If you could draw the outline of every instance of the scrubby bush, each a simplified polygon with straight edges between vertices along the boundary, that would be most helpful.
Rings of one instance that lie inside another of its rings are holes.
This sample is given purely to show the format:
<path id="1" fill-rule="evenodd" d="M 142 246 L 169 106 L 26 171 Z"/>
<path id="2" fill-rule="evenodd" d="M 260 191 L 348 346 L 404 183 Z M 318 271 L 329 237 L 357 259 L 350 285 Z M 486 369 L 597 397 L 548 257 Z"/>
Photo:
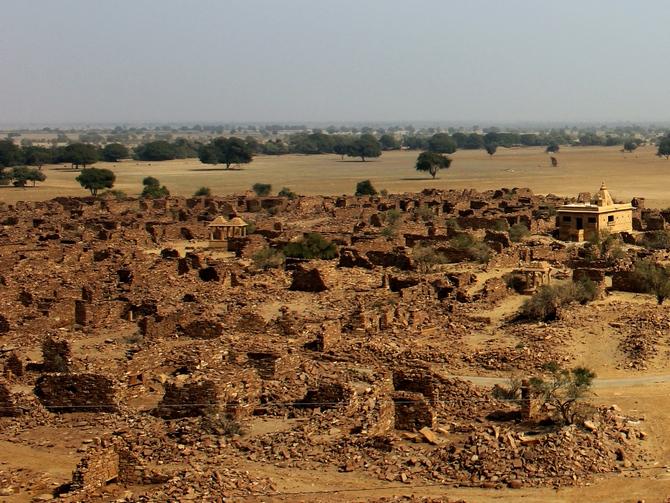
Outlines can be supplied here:
<path id="1" fill-rule="evenodd" d="M 632 273 L 631 282 L 637 291 L 642 292 L 651 293 L 655 295 L 659 305 L 663 304 L 664 300 L 670 296 L 670 270 L 665 266 L 655 263 L 650 260 L 643 260 L 635 263 Z"/>
<path id="2" fill-rule="evenodd" d="M 399 210 L 395 209 L 390 209 L 383 214 L 385 222 L 390 225 L 395 225 L 400 219 L 402 215 L 402 214 Z"/>
<path id="3" fill-rule="evenodd" d="M 209 187 L 205 187 L 203 186 L 196 190 L 194 194 L 194 197 L 203 197 L 201 196 L 210 197 L 211 195 L 211 190 Z"/>
<path id="4" fill-rule="evenodd" d="M 269 247 L 265 247 L 252 255 L 252 259 L 256 267 L 260 269 L 280 268 L 285 262 L 285 257 L 282 252 Z"/>
<path id="5" fill-rule="evenodd" d="M 279 198 L 280 197 L 285 197 L 291 200 L 297 198 L 297 194 L 287 187 L 283 187 L 278 193 Z"/>
<path id="6" fill-rule="evenodd" d="M 670 249 L 670 232 L 663 230 L 658 230 L 645 233 L 644 237 L 641 242 L 641 245 L 647 248 L 656 250 L 665 249 Z"/>
<path id="7" fill-rule="evenodd" d="M 434 268 L 437 265 L 447 263 L 448 261 L 447 257 L 430 246 L 423 246 L 419 245 L 414 247 L 412 255 L 414 261 L 420 271 L 427 272 Z"/>
<path id="8" fill-rule="evenodd" d="M 454 230 L 461 230 L 461 228 L 456 218 L 447 218 L 445 221 L 445 226 L 447 229 Z"/>
<path id="9" fill-rule="evenodd" d="M 435 218 L 435 214 L 433 210 L 428 206 L 418 206 L 414 211 L 415 218 L 422 221 L 427 222 L 431 221 Z"/>
<path id="10" fill-rule="evenodd" d="M 120 201 L 123 200 L 127 199 L 127 195 L 124 191 L 116 189 L 111 189 L 113 190 L 108 190 L 104 191 L 101 195 L 102 197 L 106 197 L 113 198 Z"/>
<path id="11" fill-rule="evenodd" d="M 355 196 L 361 196 L 370 195 L 372 196 L 377 195 L 378 192 L 376 190 L 369 179 L 357 183 L 356 187 Z"/>
<path id="12" fill-rule="evenodd" d="M 271 184 L 260 183 L 256 183 L 252 186 L 252 190 L 256 193 L 257 196 L 262 197 L 268 196 L 271 192 L 272 186 Z"/>
<path id="13" fill-rule="evenodd" d="M 573 282 L 556 285 L 546 285 L 539 288 L 537 292 L 523 303 L 519 314 L 521 318 L 538 321 L 549 321 L 557 319 L 560 308 L 574 302 L 585 304 L 597 299 L 599 292 L 598 286 L 592 281 L 588 279 L 584 279 L 577 282 Z"/>
<path id="14" fill-rule="evenodd" d="M 230 418 L 219 412 L 212 409 L 213 410 L 207 410 L 200 420 L 200 429 L 208 434 L 231 437 L 229 436 L 242 435 L 247 431 L 241 423 Z"/>
<path id="15" fill-rule="evenodd" d="M 315 259 L 331 259 L 337 257 L 337 248 L 335 244 L 325 239 L 319 233 L 309 233 L 299 241 L 292 242 L 285 246 L 283 252 L 285 256 L 294 258 Z"/>
<path id="16" fill-rule="evenodd" d="M 516 223 L 510 227 L 509 232 L 508 230 L 509 236 L 511 241 L 515 242 L 519 242 L 521 241 L 530 234 L 529 230 L 524 223 Z"/>
<path id="17" fill-rule="evenodd" d="M 166 197 L 170 195 L 169 190 L 165 186 L 161 186 L 159 180 L 154 177 L 150 176 L 144 178 L 142 182 L 144 186 L 141 196 L 143 198 L 147 198 L 154 199 Z"/>
<path id="18" fill-rule="evenodd" d="M 467 251 L 467 255 L 470 260 L 474 260 L 482 263 L 486 263 L 490 260 L 492 252 L 490 247 L 486 243 L 476 240 L 471 234 L 463 233 L 456 236 L 449 241 L 450 246 L 455 249 Z"/>

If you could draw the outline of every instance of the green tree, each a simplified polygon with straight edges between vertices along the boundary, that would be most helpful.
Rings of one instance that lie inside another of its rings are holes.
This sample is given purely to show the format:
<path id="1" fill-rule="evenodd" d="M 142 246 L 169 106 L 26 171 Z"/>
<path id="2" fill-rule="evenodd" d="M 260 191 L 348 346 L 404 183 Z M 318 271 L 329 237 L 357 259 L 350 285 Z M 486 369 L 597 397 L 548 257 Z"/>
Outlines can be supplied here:
<path id="1" fill-rule="evenodd" d="M 632 152 L 637 149 L 638 146 L 636 142 L 631 140 L 629 140 L 625 142 L 624 141 L 623 150 L 627 152 Z"/>
<path id="2" fill-rule="evenodd" d="M 169 196 L 170 194 L 169 190 L 165 186 L 161 186 L 159 180 L 154 177 L 150 176 L 144 178 L 142 183 L 144 187 L 140 197 L 144 198 L 155 199 Z"/>
<path id="3" fill-rule="evenodd" d="M 235 137 L 225 138 L 221 137 L 213 140 L 199 149 L 198 156 L 201 162 L 207 164 L 225 164 L 227 170 L 231 164 L 246 164 L 251 162 L 253 158 L 253 152 L 247 143 L 242 139 Z"/>
<path id="4" fill-rule="evenodd" d="M 115 175 L 110 169 L 88 168 L 83 168 L 76 180 L 82 187 L 89 190 L 93 196 L 97 196 L 98 190 L 106 188 L 111 189 L 115 181 Z"/>
<path id="5" fill-rule="evenodd" d="M 560 149 L 560 147 L 557 142 L 552 142 L 547 145 L 546 150 L 547 153 L 558 153 Z"/>
<path id="6" fill-rule="evenodd" d="M 101 154 L 104 161 L 109 162 L 117 162 L 121 159 L 128 158 L 130 155 L 127 147 L 119 143 L 110 143 L 105 146 L 102 150 Z"/>
<path id="7" fill-rule="evenodd" d="M 435 133 L 428 141 L 428 151 L 436 153 L 446 154 L 450 154 L 456 152 L 456 144 L 454 140 L 446 133 Z"/>
<path id="8" fill-rule="evenodd" d="M 164 140 L 157 140 L 159 141 L 147 142 L 135 148 L 135 155 L 138 160 L 147 161 L 162 161 L 176 159 L 176 154 L 174 145 Z"/>
<path id="9" fill-rule="evenodd" d="M 73 143 L 63 148 L 61 158 L 62 162 L 68 162 L 76 169 L 80 168 L 85 169 L 87 165 L 95 164 L 99 159 L 99 150 L 93 145 L 81 143 Z"/>
<path id="10" fill-rule="evenodd" d="M 42 182 L 46 180 L 46 175 L 38 169 L 24 166 L 19 166 L 12 169 L 10 176 L 14 181 L 14 185 L 19 186 L 24 186 L 30 180 L 35 187 L 36 182 Z"/>
<path id="11" fill-rule="evenodd" d="M 363 134 L 354 140 L 346 154 L 350 157 L 360 157 L 363 162 L 365 162 L 367 158 L 375 158 L 381 156 L 381 147 L 379 141 L 371 134 Z"/>
<path id="12" fill-rule="evenodd" d="M 590 392 L 596 374 L 588 368 L 582 367 L 576 367 L 570 370 L 562 368 L 555 361 L 545 365 L 543 377 L 535 377 L 530 379 L 530 385 L 533 394 L 541 399 L 543 403 L 549 405 L 559 414 L 559 418 L 567 425 L 574 423 L 578 413 L 578 405 Z"/>
<path id="13" fill-rule="evenodd" d="M 423 152 L 418 156 L 415 167 L 417 171 L 429 172 L 434 179 L 440 169 L 447 169 L 450 167 L 452 160 L 447 156 L 434 152 L 429 151 L 427 152 Z"/>
<path id="14" fill-rule="evenodd" d="M 13 141 L 9 140 L 0 140 L 0 167 L 11 167 L 21 163 L 21 151 L 19 147 L 15 145 Z"/>
<path id="15" fill-rule="evenodd" d="M 334 141 L 333 148 L 333 152 L 341 156 L 341 159 L 351 151 L 354 139 L 351 135 L 336 135 Z"/>
<path id="16" fill-rule="evenodd" d="M 407 149 L 412 150 L 426 150 L 428 147 L 428 140 L 425 136 L 410 135 L 406 135 L 403 139 L 402 143 Z"/>
<path id="17" fill-rule="evenodd" d="M 52 150 L 44 147 L 34 146 L 30 146 L 23 149 L 23 158 L 25 164 L 31 166 L 35 166 L 39 169 L 41 169 L 43 165 L 52 163 L 54 159 L 54 154 Z"/>
<path id="18" fill-rule="evenodd" d="M 497 149 L 497 145 L 493 143 L 491 143 L 485 145 L 485 149 L 488 155 L 489 154 L 491 157 L 496 153 Z"/>
<path id="19" fill-rule="evenodd" d="M 269 195 L 272 189 L 272 185 L 271 184 L 261 183 L 256 183 L 252 186 L 252 190 L 256 193 L 257 196 L 261 197 L 265 197 Z"/>
<path id="20" fill-rule="evenodd" d="M 369 179 L 368 180 L 364 180 L 357 183 L 355 193 L 356 196 L 364 196 L 368 195 L 372 196 L 377 195 L 377 191 L 374 187 Z"/>
<path id="21" fill-rule="evenodd" d="M 289 243 L 284 249 L 283 252 L 286 257 L 310 259 L 331 259 L 337 257 L 337 248 L 335 244 L 323 238 L 322 234 L 316 233 L 309 233 L 298 241 Z"/>
<path id="22" fill-rule="evenodd" d="M 400 149 L 400 144 L 393 134 L 385 134 L 380 137 L 379 142 L 382 150 L 386 151 L 391 150 L 396 150 Z"/>
<path id="23" fill-rule="evenodd" d="M 660 158 L 662 156 L 666 158 L 666 161 L 670 156 L 670 137 L 665 137 L 660 140 L 658 147 L 657 154 Z"/>

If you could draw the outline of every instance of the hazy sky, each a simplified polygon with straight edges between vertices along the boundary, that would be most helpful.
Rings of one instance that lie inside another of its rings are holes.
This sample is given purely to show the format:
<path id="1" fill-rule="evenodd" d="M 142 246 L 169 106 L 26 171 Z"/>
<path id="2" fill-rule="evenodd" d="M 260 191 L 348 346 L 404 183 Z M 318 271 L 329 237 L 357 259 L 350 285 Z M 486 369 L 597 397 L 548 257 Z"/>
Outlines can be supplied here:
<path id="1" fill-rule="evenodd" d="M 129 122 L 158 121 L 279 121 L 284 122 L 413 121 L 639 121 L 670 120 L 670 1 L 661 0 L 251 0 L 0 0 L 3 21 L 0 37 L 0 123 Z"/>

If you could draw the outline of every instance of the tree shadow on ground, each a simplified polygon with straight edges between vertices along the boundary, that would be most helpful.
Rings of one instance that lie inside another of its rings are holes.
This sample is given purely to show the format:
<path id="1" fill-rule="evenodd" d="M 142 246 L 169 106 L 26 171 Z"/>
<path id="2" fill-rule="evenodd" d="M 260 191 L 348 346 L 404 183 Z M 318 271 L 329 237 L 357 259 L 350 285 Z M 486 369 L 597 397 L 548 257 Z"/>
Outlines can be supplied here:
<path id="1" fill-rule="evenodd" d="M 412 178 L 402 178 L 399 180 L 404 181 L 437 181 L 441 179 L 438 177 L 434 178 L 416 177 L 410 177 Z"/>
<path id="2" fill-rule="evenodd" d="M 363 161 L 359 159 L 336 159 L 333 161 L 337 162 L 346 163 L 361 163 L 378 162 L 378 160 L 376 159 L 368 159 L 364 161 Z"/>
<path id="3" fill-rule="evenodd" d="M 228 168 L 230 169 L 222 168 L 192 168 L 187 171 L 204 172 L 225 172 L 240 171 L 244 171 L 244 169 L 240 168 Z"/>

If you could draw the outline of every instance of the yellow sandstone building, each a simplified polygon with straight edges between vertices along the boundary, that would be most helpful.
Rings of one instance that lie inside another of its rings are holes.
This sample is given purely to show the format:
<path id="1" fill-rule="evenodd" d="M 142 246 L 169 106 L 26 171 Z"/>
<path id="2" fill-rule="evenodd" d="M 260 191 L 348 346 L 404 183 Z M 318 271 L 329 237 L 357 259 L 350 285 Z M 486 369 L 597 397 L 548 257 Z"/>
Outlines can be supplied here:
<path id="1" fill-rule="evenodd" d="M 560 240 L 569 241 L 582 241 L 590 239 L 605 231 L 609 233 L 632 232 L 633 205 L 629 204 L 615 204 L 607 188 L 603 182 L 594 200 L 563 205 L 557 210 L 557 216 Z"/>

